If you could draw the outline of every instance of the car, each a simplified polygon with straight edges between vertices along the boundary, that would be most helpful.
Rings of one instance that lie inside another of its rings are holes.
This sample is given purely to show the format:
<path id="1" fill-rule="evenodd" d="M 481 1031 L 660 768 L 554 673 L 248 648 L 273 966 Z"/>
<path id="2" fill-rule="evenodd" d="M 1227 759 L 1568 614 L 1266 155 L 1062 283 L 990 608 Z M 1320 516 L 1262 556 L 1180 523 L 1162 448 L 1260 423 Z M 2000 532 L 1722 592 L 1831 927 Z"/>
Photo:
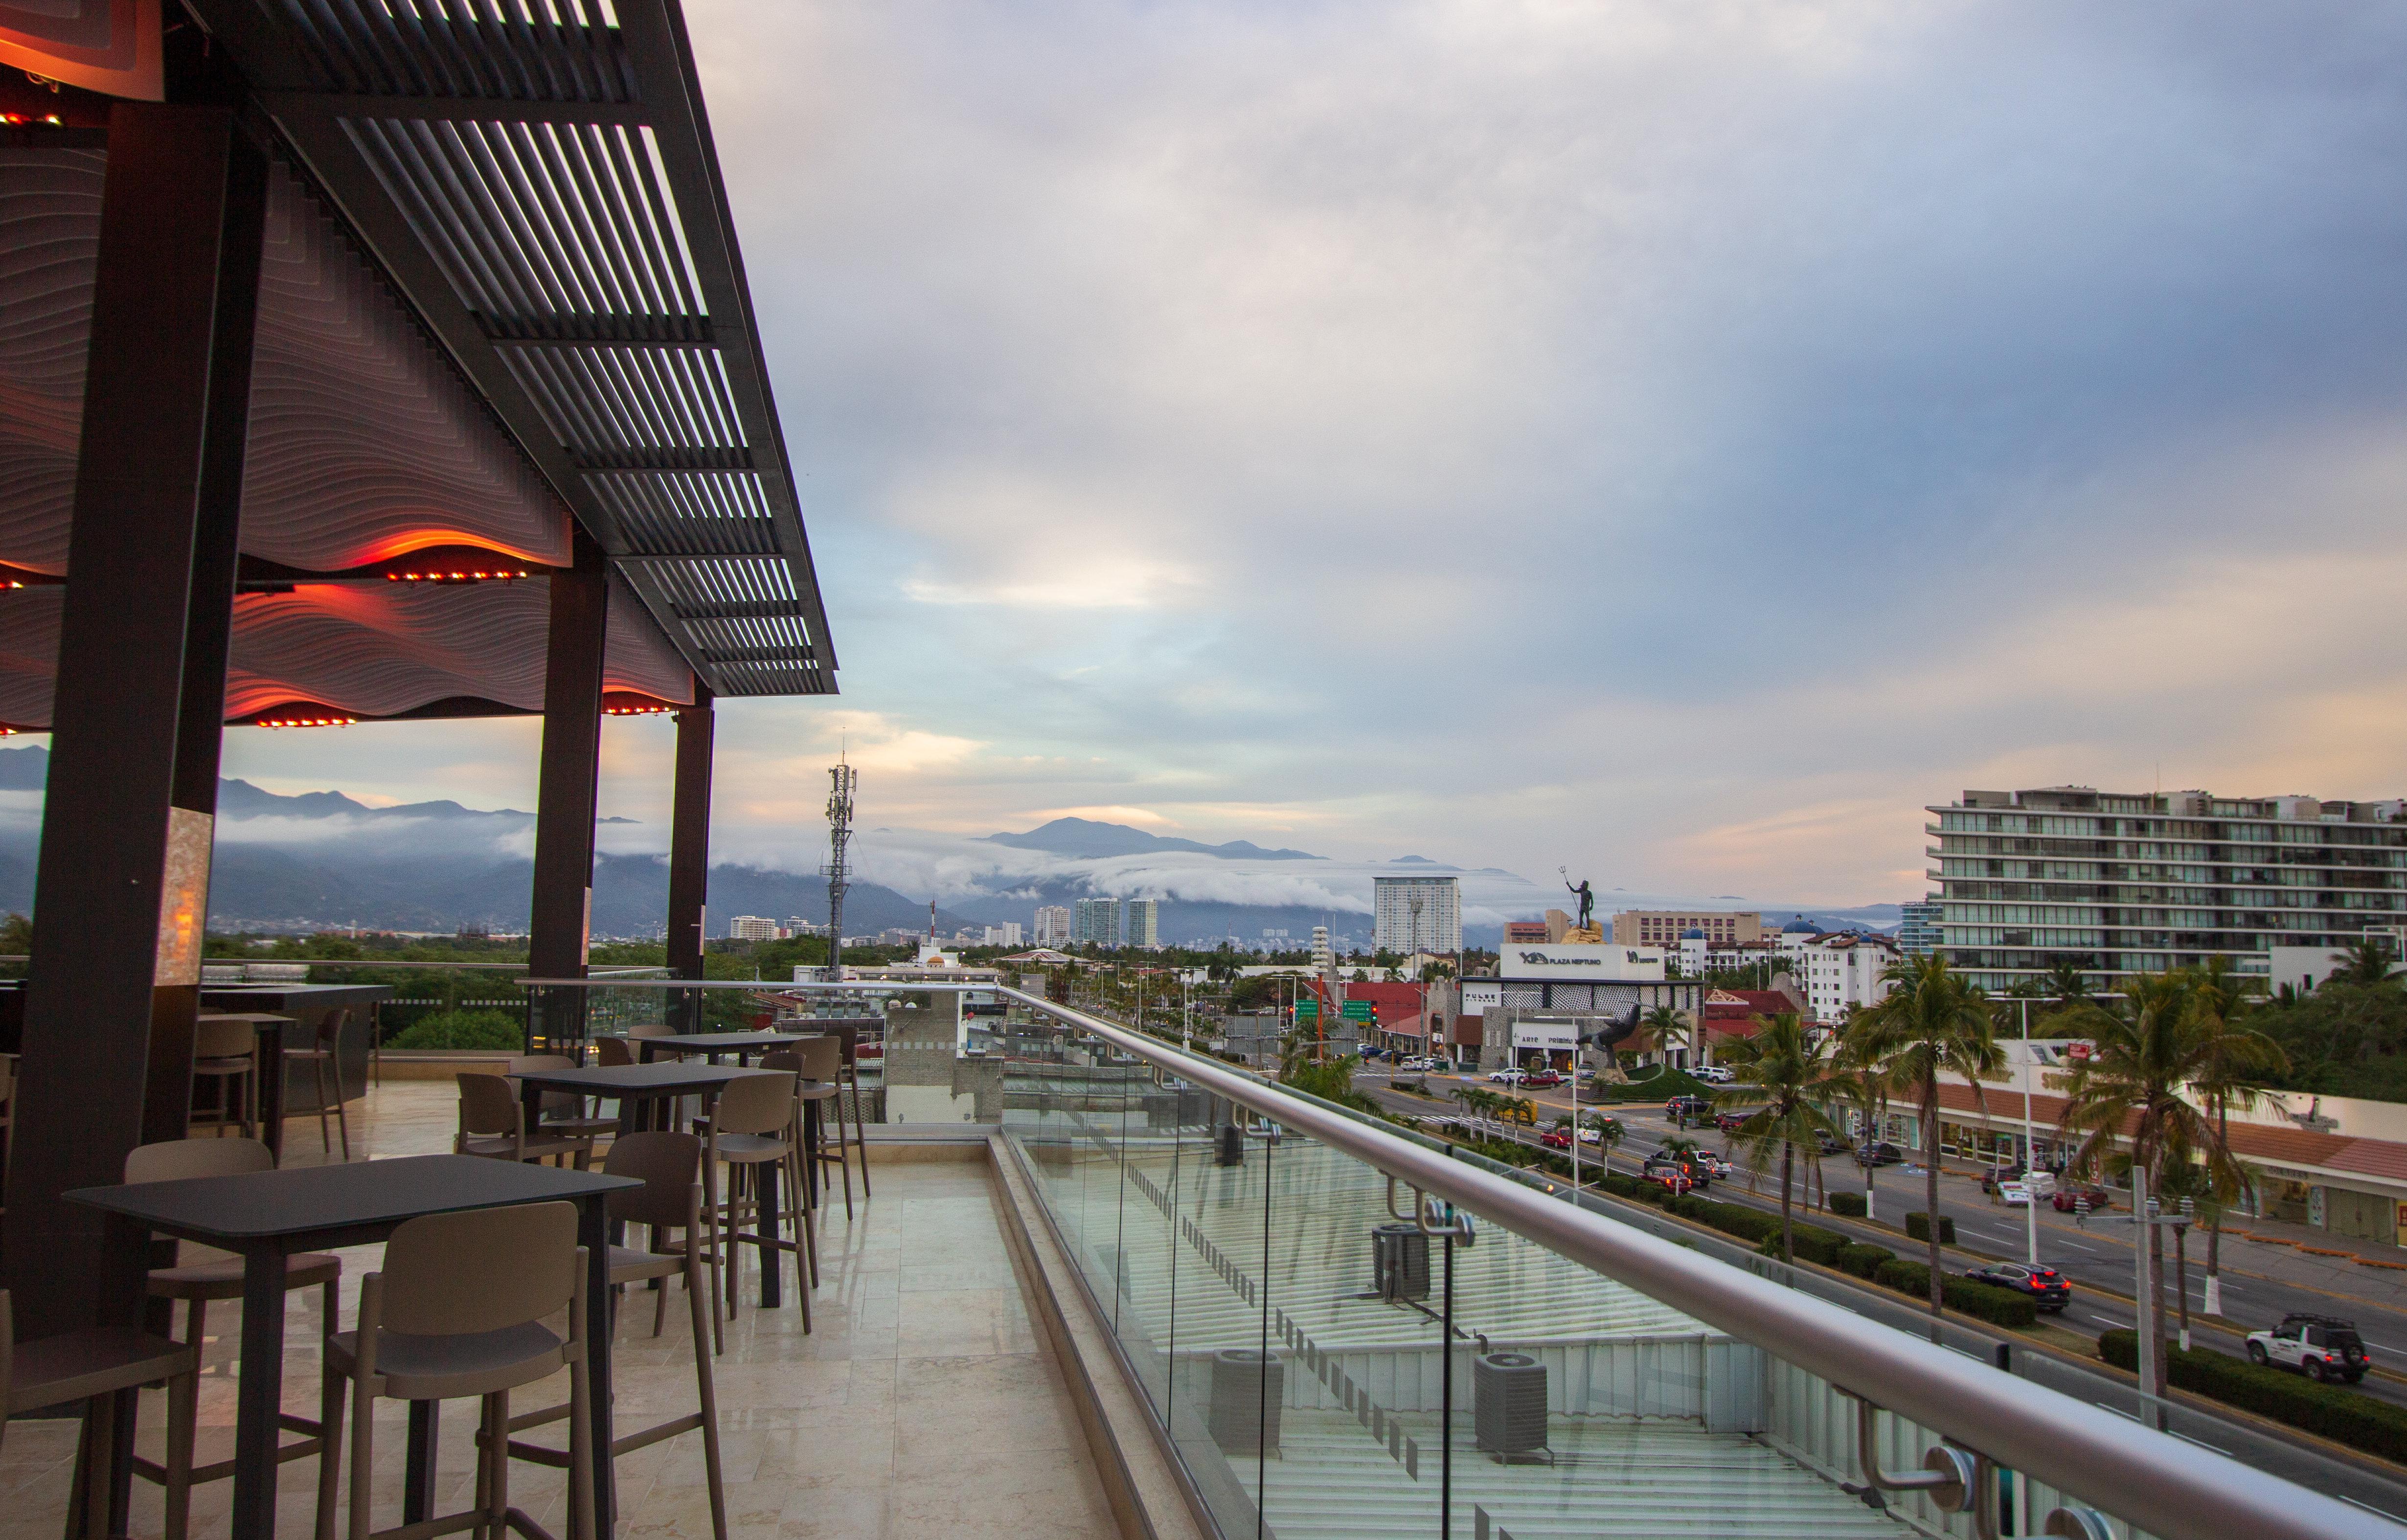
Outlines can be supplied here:
<path id="1" fill-rule="evenodd" d="M 2369 1365 L 2365 1347 L 2353 1321 L 2316 1314 L 2291 1313 L 2273 1330 L 2250 1333 L 2246 1339 L 2247 1356 L 2257 1364 L 2292 1368 L 2324 1382 L 2344 1381 L 2353 1385 L 2363 1380 Z"/>
<path id="2" fill-rule="evenodd" d="M 2008 1166 L 1985 1168 L 1980 1178 L 1980 1185 L 1984 1192 L 1996 1192 L 2002 1182 L 2011 1181 L 2019 1181 L 2028 1174 L 2023 1166 L 2016 1164 Z"/>
<path id="3" fill-rule="evenodd" d="M 2059 1182 L 2051 1196 L 2052 1206 L 2058 1212 L 2076 1212 L 2086 1198 L 2087 1212 L 2102 1212 L 2112 1207 L 2112 1194 L 2102 1188 L 2084 1183 L 2064 1184 Z"/>
<path id="4" fill-rule="evenodd" d="M 2032 1299 L 2038 1310 L 2061 1313 L 2069 1301 L 2072 1285 L 2055 1269 L 2015 1263 L 1996 1263 L 1969 1269 L 1964 1276 L 1970 1280 L 2009 1290 Z"/>
<path id="5" fill-rule="evenodd" d="M 1725 1179 L 1732 1176 L 1733 1166 L 1724 1156 L 1713 1150 L 1698 1150 L 1692 1158 L 1713 1179 Z"/>
<path id="6" fill-rule="evenodd" d="M 1818 1153 L 1825 1156 L 1839 1154 L 1848 1148 L 1843 1138 L 1828 1130 L 1816 1130 L 1816 1136 Z"/>
<path id="7" fill-rule="evenodd" d="M 1654 1179 L 1658 1172 L 1676 1173 L 1690 1188 L 1703 1189 L 1714 1179 L 1714 1173 L 1704 1162 L 1694 1157 L 1676 1157 L 1659 1154 L 1647 1159 L 1642 1170 L 1642 1179 Z"/>
<path id="8" fill-rule="evenodd" d="M 1998 1191 L 2003 1205 L 2008 1207 L 2028 1206 L 2032 1203 L 2032 1191 L 2025 1182 L 2017 1180 L 2009 1180 L 1999 1184 Z"/>
<path id="9" fill-rule="evenodd" d="M 1593 1146 L 1602 1144 L 1608 1129 L 1617 1140 L 1622 1134 L 1622 1127 L 1617 1119 L 1607 1119 L 1583 1125 L 1577 1133 L 1581 1144 Z"/>
<path id="10" fill-rule="evenodd" d="M 1500 1069 L 1489 1072 L 1487 1077 L 1489 1082 L 1503 1084 L 1518 1085 L 1524 1082 L 1526 1073 L 1517 1069 Z"/>
<path id="11" fill-rule="evenodd" d="M 1734 1072 L 1728 1067 L 1716 1065 L 1702 1065 L 1688 1072 L 1693 1078 L 1706 1083 L 1726 1085 L 1734 1082 Z"/>
<path id="12" fill-rule="evenodd" d="M 1640 1175 L 1640 1180 L 1660 1186 L 1674 1194 L 1688 1192 L 1696 1184 L 1677 1166 L 1659 1166 L 1650 1163 Z"/>
<path id="13" fill-rule="evenodd" d="M 1565 1078 L 1560 1073 L 1550 1068 L 1525 1072 L 1522 1084 L 1537 1087 L 1554 1087 L 1565 1083 Z"/>
<path id="14" fill-rule="evenodd" d="M 1883 1141 L 1877 1143 L 1856 1147 L 1853 1159 L 1860 1167 L 1874 1167 L 1900 1163 L 1904 1160 L 1903 1152 L 1893 1143 Z"/>
<path id="15" fill-rule="evenodd" d="M 1664 1116 L 1674 1119 L 1702 1118 L 1711 1111 L 1711 1103 L 1702 1096 L 1690 1094 L 1671 1098 L 1664 1105 Z"/>
<path id="16" fill-rule="evenodd" d="M 1540 1135 L 1540 1143 L 1548 1148 L 1565 1150 L 1571 1148 L 1573 1141 L 1569 1134 L 1558 1129 L 1550 1129 Z"/>
<path id="17" fill-rule="evenodd" d="M 1744 1125 L 1753 1114 L 1742 1111 L 1723 1111 L 1714 1116 L 1713 1122 L 1716 1129 L 1726 1134 L 1734 1133 Z"/>

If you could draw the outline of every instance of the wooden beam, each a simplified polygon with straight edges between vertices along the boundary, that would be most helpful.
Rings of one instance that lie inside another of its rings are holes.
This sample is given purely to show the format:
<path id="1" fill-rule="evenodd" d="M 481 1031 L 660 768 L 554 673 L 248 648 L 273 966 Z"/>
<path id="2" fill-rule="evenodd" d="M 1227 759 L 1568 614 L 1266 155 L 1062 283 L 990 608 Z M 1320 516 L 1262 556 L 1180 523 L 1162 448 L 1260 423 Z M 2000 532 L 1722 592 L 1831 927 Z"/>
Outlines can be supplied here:
<path id="1" fill-rule="evenodd" d="M 608 596 L 606 561 L 601 548 L 580 531 L 576 536 L 574 566 L 551 578 L 545 703 L 530 931 L 530 972 L 539 977 L 582 977 L 588 957 Z M 540 991 L 531 1002 L 530 1035 L 582 1037 L 582 991 Z"/>
<path id="2" fill-rule="evenodd" d="M 709 688 L 696 680 L 695 704 L 677 712 L 665 961 L 675 977 L 704 978 L 705 933 L 715 719 Z M 687 1031 L 699 1030 L 699 1009 L 688 1008 L 671 1019 L 685 1018 Z M 691 998 L 681 1005 L 699 1005 L 698 991 L 681 991 Z"/>

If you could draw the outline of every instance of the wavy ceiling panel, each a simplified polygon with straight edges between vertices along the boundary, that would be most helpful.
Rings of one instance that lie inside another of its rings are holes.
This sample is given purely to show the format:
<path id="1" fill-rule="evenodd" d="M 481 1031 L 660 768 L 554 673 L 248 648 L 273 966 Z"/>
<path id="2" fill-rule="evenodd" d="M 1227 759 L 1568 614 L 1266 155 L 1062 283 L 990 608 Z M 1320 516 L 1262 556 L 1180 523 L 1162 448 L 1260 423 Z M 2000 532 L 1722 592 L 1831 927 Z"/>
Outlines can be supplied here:
<path id="1" fill-rule="evenodd" d="M 545 564 L 566 565 L 571 560 L 568 511 L 290 171 L 279 165 L 271 183 L 246 471 L 242 549 L 289 566 L 321 571 L 347 569 L 431 545 L 468 543 L 491 546 Z"/>
<path id="2" fill-rule="evenodd" d="M 64 608 L 64 589 L 53 586 L 0 592 L 0 723 L 23 729 L 46 729 L 50 721 L 55 668 Z"/>
<path id="3" fill-rule="evenodd" d="M 106 156 L 93 150 L 0 150 L 0 562 L 54 574 L 65 569 Z M 0 635 L 0 649 L 16 639 Z"/>
<path id="4" fill-rule="evenodd" d="M 243 718 L 287 701 L 309 700 L 363 717 L 393 716 L 449 697 L 474 696 L 533 712 L 543 705 L 548 582 L 536 580 L 461 587 L 309 584 L 287 593 L 245 595 L 237 599 L 226 702 L 227 718 Z"/>
<path id="5" fill-rule="evenodd" d="M 605 654 L 605 689 L 610 691 L 629 691 L 682 706 L 693 703 L 693 673 L 630 586 L 615 574 L 611 577 Z"/>

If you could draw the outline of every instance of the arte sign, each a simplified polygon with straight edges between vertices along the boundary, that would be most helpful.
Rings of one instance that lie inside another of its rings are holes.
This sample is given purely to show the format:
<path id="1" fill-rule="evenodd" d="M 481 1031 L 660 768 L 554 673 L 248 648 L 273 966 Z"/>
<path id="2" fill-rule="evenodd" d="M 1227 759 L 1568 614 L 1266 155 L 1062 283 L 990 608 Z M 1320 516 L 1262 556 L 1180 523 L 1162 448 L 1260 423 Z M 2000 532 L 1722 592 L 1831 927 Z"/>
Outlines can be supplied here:
<path id="1" fill-rule="evenodd" d="M 1512 1047 L 1517 1049 L 1539 1049 L 1550 1051 L 1572 1051 L 1577 1048 L 1579 1022 L 1564 1020 L 1517 1020 L 1512 1023 Z"/>
<path id="2" fill-rule="evenodd" d="M 1666 974 L 1666 955 L 1662 948 L 1596 944 L 1541 944 L 1509 943 L 1501 948 L 1498 972 L 1502 979 L 1520 980 L 1645 982 L 1664 980 Z"/>

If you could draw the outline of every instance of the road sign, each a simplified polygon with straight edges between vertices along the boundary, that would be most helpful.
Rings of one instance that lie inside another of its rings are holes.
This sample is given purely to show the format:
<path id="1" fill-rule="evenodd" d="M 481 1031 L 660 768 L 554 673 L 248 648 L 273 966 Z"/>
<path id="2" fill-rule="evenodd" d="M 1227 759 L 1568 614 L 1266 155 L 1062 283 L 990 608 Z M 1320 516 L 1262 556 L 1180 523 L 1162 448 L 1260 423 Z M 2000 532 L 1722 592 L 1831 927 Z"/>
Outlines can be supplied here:
<path id="1" fill-rule="evenodd" d="M 1375 1021 L 1375 1012 L 1374 1003 L 1366 1000 L 1350 1000 L 1342 1003 L 1342 1015 L 1345 1020 L 1359 1021 Z"/>
<path id="2" fill-rule="evenodd" d="M 1320 1002 L 1315 997 L 1299 997 L 1295 1003 L 1295 1019 L 1300 1021 L 1317 1020 L 1320 1013 Z"/>

